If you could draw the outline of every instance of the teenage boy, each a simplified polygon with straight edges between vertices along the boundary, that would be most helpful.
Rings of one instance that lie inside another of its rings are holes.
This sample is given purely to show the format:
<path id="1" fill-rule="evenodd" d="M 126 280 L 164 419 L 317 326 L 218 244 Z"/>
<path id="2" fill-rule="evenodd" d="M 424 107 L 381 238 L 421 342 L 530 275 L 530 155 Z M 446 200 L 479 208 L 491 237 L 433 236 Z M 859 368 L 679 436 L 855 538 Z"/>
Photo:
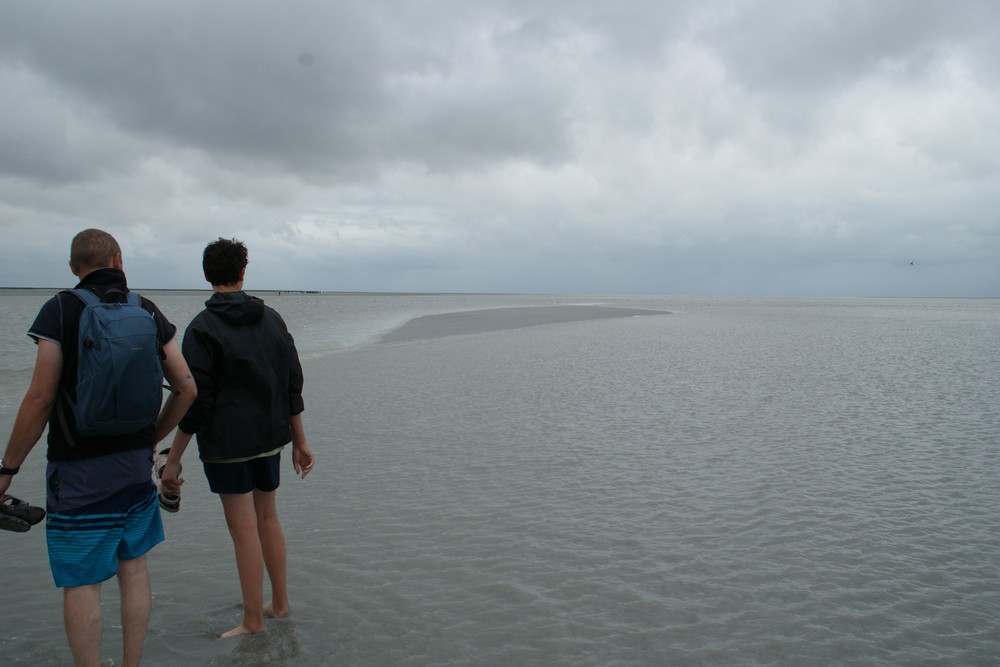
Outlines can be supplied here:
<path id="1" fill-rule="evenodd" d="M 182 349 L 199 387 L 199 396 L 181 422 L 167 457 L 161 480 L 164 493 L 177 493 L 183 480 L 179 479 L 180 461 L 193 435 L 197 433 L 197 446 L 211 491 L 219 494 L 233 544 L 243 600 L 243 619 L 240 625 L 222 634 L 223 638 L 264 631 L 264 615 L 284 617 L 289 611 L 286 583 L 286 546 L 275 505 L 275 492 L 279 484 L 280 452 L 291 441 L 293 470 L 304 478 L 313 469 L 314 461 L 303 427 L 302 370 L 293 339 L 280 315 L 260 299 L 243 292 L 248 250 L 241 241 L 220 239 L 207 245 L 203 255 L 203 273 L 214 291 L 204 310 L 193 319 L 185 333 Z M 273 599 L 266 606 L 263 601 L 263 574 L 266 567 Z"/>

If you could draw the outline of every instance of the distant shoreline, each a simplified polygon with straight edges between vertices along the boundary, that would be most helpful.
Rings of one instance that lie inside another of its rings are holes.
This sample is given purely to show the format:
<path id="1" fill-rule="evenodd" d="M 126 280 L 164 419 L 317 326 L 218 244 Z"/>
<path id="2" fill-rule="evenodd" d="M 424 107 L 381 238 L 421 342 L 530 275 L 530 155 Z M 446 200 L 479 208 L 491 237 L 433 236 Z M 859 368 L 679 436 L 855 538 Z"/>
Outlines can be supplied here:
<path id="1" fill-rule="evenodd" d="M 817 299 L 821 300 L 854 299 L 864 300 L 871 299 L 901 299 L 912 300 L 921 299 L 998 300 L 1000 296 L 909 296 L 887 295 L 825 295 L 821 296 L 801 295 L 735 295 L 665 294 L 606 294 L 527 292 L 463 292 L 459 291 L 439 292 L 367 291 L 310 290 L 291 289 L 246 289 L 249 293 L 277 295 L 391 296 L 514 296 L 612 298 L 645 298 L 649 297 L 664 298 L 766 299 Z M 186 294 L 211 293 L 210 288 L 154 288 L 134 287 L 133 290 L 140 293 L 173 293 Z M 60 287 L 0 287 L 0 294 L 48 292 L 52 293 L 71 288 L 71 285 Z"/>

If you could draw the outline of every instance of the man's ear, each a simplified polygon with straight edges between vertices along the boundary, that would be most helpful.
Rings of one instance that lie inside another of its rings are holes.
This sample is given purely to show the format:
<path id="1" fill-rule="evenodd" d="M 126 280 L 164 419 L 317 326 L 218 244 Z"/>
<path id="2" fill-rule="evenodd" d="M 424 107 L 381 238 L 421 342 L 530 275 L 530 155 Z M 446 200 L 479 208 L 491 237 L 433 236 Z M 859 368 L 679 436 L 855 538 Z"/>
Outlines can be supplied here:
<path id="1" fill-rule="evenodd" d="M 246 266 L 245 266 L 240 269 L 240 271 L 238 277 L 238 282 L 243 282 L 245 279 Z"/>
<path id="2" fill-rule="evenodd" d="M 112 257 L 111 266 L 110 268 L 114 268 L 119 270 L 123 270 L 123 261 L 121 252 L 118 252 Z"/>
<path id="3" fill-rule="evenodd" d="M 71 259 L 68 263 L 69 267 L 70 268 L 73 275 L 77 277 L 80 277 L 78 272 L 73 263 Z"/>

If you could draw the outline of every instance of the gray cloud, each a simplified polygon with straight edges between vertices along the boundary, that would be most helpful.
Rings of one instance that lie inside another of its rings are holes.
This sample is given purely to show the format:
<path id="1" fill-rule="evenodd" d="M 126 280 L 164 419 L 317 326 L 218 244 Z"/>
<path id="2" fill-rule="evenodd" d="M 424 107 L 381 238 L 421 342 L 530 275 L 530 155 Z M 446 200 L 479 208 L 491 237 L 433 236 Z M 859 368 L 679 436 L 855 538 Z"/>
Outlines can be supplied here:
<path id="1" fill-rule="evenodd" d="M 987 296 L 999 294 L 1000 94 L 996 85 L 1000 52 L 991 31 L 998 13 L 990 2 L 733 1 L 611 4 L 603 2 L 383 2 L 195 3 L 188 0 L 162 5 L 98 1 L 82 6 L 11 2 L 0 8 L 0 81 L 12 102 L 0 109 L 0 219 L 6 238 L 0 284 L 64 284 L 65 247 L 75 230 L 90 226 L 108 228 L 122 241 L 134 284 L 200 287 L 197 258 L 204 243 L 220 235 L 247 239 L 262 288 L 690 293 L 947 294 Z"/>

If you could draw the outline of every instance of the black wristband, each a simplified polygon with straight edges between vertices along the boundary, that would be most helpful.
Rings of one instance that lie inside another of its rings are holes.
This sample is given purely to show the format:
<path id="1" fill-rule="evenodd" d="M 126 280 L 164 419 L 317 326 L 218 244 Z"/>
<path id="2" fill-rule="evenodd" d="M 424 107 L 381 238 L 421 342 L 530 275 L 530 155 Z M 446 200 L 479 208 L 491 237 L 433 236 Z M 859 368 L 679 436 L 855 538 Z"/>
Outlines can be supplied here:
<path id="1" fill-rule="evenodd" d="M 4 475 L 4 474 L 12 476 L 17 474 L 21 467 L 9 468 L 4 465 L 2 459 L 0 459 L 0 475 Z"/>

